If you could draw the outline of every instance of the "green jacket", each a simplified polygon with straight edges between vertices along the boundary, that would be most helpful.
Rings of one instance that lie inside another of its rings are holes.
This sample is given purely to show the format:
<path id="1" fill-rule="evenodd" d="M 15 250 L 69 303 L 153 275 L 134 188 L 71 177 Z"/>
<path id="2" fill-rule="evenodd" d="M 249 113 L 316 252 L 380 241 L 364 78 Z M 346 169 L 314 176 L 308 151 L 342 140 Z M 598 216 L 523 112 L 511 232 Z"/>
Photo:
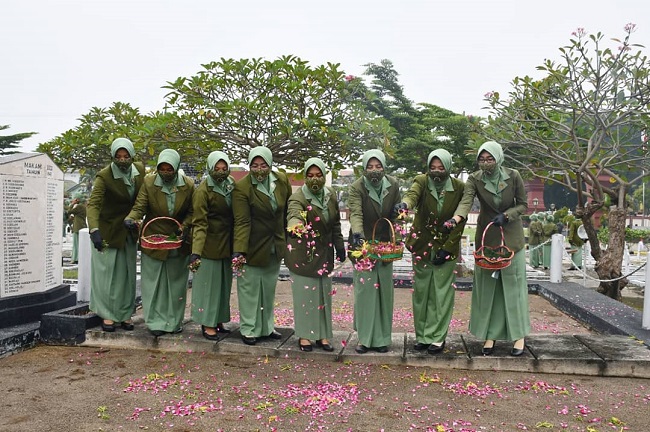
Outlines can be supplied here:
<path id="1" fill-rule="evenodd" d="M 529 225 L 529 245 L 536 245 L 540 244 L 543 234 L 543 224 L 539 221 L 532 221 Z"/>
<path id="2" fill-rule="evenodd" d="M 527 212 L 527 196 L 523 180 L 518 171 L 508 168 L 502 167 L 507 176 L 499 188 L 501 192 L 501 203 L 497 206 L 494 200 L 494 195 L 485 189 L 485 183 L 481 178 L 482 170 L 470 174 L 466 183 L 463 197 L 455 213 L 466 219 L 476 196 L 480 204 L 475 241 L 476 251 L 482 246 L 482 235 L 489 222 L 500 213 L 505 213 L 508 217 L 508 223 L 503 227 L 506 245 L 515 252 L 519 251 L 525 247 L 524 231 L 521 216 Z M 498 246 L 501 242 L 500 230 L 496 227 L 491 227 L 485 236 L 485 242 L 487 246 Z"/>
<path id="3" fill-rule="evenodd" d="M 132 208 L 144 180 L 144 166 L 140 161 L 133 164 L 140 174 L 135 177 L 135 189 L 134 198 L 130 197 L 126 186 L 121 179 L 114 179 L 110 164 L 99 172 L 96 176 L 93 187 L 87 206 L 87 217 L 88 227 L 91 232 L 98 228 L 102 237 L 108 244 L 108 248 L 123 248 L 129 231 L 124 226 L 124 220 Z"/>
<path id="4" fill-rule="evenodd" d="M 173 215 L 168 213 L 166 194 L 162 192 L 160 187 L 155 185 L 156 174 L 152 174 L 145 177 L 143 185 L 139 192 L 135 203 L 131 211 L 126 218 L 136 220 L 144 219 L 141 226 L 141 235 L 161 234 L 172 235 L 178 229 L 178 225 L 168 220 L 157 220 L 146 226 L 151 220 L 160 217 L 171 217 L 181 224 L 185 240 L 179 250 L 181 254 L 186 255 L 190 254 L 192 211 L 192 198 L 194 190 L 194 181 L 183 174 L 184 185 L 178 187 L 176 194 Z M 142 253 L 159 260 L 166 260 L 170 250 L 162 250 L 142 248 Z"/>
<path id="5" fill-rule="evenodd" d="M 393 207 L 401 201 L 401 197 L 397 180 L 394 177 L 386 175 L 385 178 L 389 181 L 390 185 L 384 192 L 384 196 L 381 208 L 376 201 L 371 198 L 362 177 L 358 179 L 349 186 L 348 206 L 350 211 L 350 227 L 349 243 L 352 239 L 352 235 L 357 233 L 362 235 L 366 240 L 370 241 L 373 237 L 373 229 L 377 221 L 382 218 L 390 219 L 393 214 Z M 379 222 L 376 227 L 375 240 L 384 241 L 391 241 L 391 233 L 387 223 L 383 222 Z"/>
<path id="6" fill-rule="evenodd" d="M 328 188 L 330 192 L 330 198 L 327 203 L 329 219 L 326 223 L 323 217 L 323 211 L 308 200 L 301 189 L 292 194 L 288 202 L 287 223 L 289 227 L 299 224 L 311 224 L 313 231 L 319 235 L 315 239 L 315 246 L 313 250 L 308 247 L 304 238 L 289 237 L 287 251 L 285 255 L 285 263 L 289 270 L 298 275 L 309 277 L 327 276 L 333 270 L 334 256 L 334 249 L 344 250 L 344 243 L 341 228 L 340 214 L 336 197 L 336 193 L 332 188 Z M 300 215 L 304 210 L 307 214 L 306 220 Z M 312 210 L 307 210 L 309 206 Z"/>
<path id="7" fill-rule="evenodd" d="M 197 254 L 209 259 L 217 260 L 231 257 L 232 249 L 233 213 L 224 196 L 212 190 L 208 185 L 207 180 L 203 180 L 193 195 L 193 229 L 192 253 Z"/>
<path id="8" fill-rule="evenodd" d="M 463 195 L 465 184 L 460 180 L 451 177 L 452 191 L 445 191 L 441 212 L 437 212 L 438 202 L 428 190 L 428 174 L 422 174 L 415 177 L 414 181 L 410 188 L 405 194 L 403 200 L 409 208 L 416 211 L 414 221 L 406 244 L 410 251 L 421 257 L 433 257 L 437 251 L 442 249 L 452 254 L 452 259 L 457 258 L 460 253 L 460 241 L 465 225 L 465 219 L 460 223 L 448 234 L 443 234 L 441 229 L 444 222 L 453 217 Z"/>
<path id="9" fill-rule="evenodd" d="M 233 252 L 244 253 L 249 265 L 264 267 L 268 265 L 274 246 L 278 259 L 282 259 L 286 248 L 285 234 L 286 224 L 286 205 L 292 190 L 287 177 L 284 173 L 272 171 L 277 178 L 274 194 L 278 208 L 274 211 L 269 197 L 260 191 L 252 184 L 250 174 L 246 175 L 236 183 L 232 195 L 232 206 L 234 217 Z"/>
<path id="10" fill-rule="evenodd" d="M 86 218 L 87 213 L 87 209 L 86 205 L 82 203 L 80 203 L 71 206 L 68 212 L 69 217 L 71 217 L 72 221 L 72 233 L 78 233 L 82 229 L 87 227 Z"/>

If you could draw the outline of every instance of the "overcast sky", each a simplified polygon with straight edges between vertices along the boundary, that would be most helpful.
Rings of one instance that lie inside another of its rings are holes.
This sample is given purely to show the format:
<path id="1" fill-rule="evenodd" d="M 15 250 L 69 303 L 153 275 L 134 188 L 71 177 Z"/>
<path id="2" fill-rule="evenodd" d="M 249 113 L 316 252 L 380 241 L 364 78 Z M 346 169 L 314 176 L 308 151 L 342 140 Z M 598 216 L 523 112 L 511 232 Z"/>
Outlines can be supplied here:
<path id="1" fill-rule="evenodd" d="M 108 107 L 115 101 L 127 102 L 146 113 L 163 108 L 165 82 L 196 74 L 203 63 L 224 58 L 276 57 L 288 54 L 297 55 L 314 66 L 327 62 L 339 63 L 348 74 L 361 75 L 365 64 L 391 59 L 407 96 L 414 101 L 432 103 L 460 113 L 486 116 L 482 95 L 491 90 L 507 92 L 514 76 L 536 75 L 535 67 L 547 59 L 559 59 L 559 48 L 569 43 L 572 31 L 581 26 L 589 32 L 603 31 L 607 38 L 623 38 L 623 28 L 629 21 L 638 25 L 633 40 L 650 48 L 650 1 L 644 0 L 425 0 L 313 1 L 305 0 L 182 0 L 3 0 L 0 6 L 0 124 L 12 126 L 1 135 L 35 131 L 39 134 L 22 142 L 26 152 L 78 125 L 78 119 L 93 107 Z"/>

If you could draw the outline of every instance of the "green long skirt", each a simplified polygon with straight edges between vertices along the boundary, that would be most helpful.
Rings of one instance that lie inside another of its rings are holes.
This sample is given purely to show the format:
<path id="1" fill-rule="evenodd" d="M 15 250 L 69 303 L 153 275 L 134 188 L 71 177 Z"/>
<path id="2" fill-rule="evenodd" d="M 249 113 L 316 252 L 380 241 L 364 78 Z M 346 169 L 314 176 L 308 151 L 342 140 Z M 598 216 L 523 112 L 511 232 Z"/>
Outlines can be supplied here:
<path id="1" fill-rule="evenodd" d="M 353 271 L 354 295 L 354 316 L 353 325 L 358 334 L 359 343 L 367 347 L 376 347 L 391 346 L 391 339 L 394 300 L 393 273 L 393 263 L 382 263 L 377 261 L 373 269 L 369 271 Z"/>
<path id="2" fill-rule="evenodd" d="M 416 341 L 427 344 L 436 343 L 442 343 L 446 338 L 454 307 L 455 291 L 453 285 L 455 281 L 455 273 L 456 261 L 450 261 L 436 267 L 430 263 L 423 265 L 414 263 L 414 280 L 412 300 Z"/>
<path id="3" fill-rule="evenodd" d="M 573 267 L 576 267 L 581 269 L 583 265 L 583 247 L 577 247 L 577 251 L 571 254 L 572 264 L 573 262 Z"/>
<path id="4" fill-rule="evenodd" d="M 78 262 L 79 239 L 79 232 L 75 232 L 77 233 L 73 233 L 72 240 L 72 247 L 71 260 L 73 263 Z"/>
<path id="5" fill-rule="evenodd" d="M 551 257 L 551 244 L 550 242 L 545 244 L 542 248 L 542 259 L 543 267 L 548 268 L 550 267 Z"/>
<path id="6" fill-rule="evenodd" d="M 157 260 L 142 253 L 141 258 L 141 280 L 143 313 L 146 325 L 151 330 L 159 330 L 167 332 L 172 332 L 181 328 L 184 316 L 187 296 L 187 285 L 189 273 L 188 264 L 189 260 L 188 256 L 181 256 L 169 257 L 165 260 Z"/>
<path id="7" fill-rule="evenodd" d="M 298 275 L 291 272 L 292 285 L 294 320 L 295 335 L 300 338 L 312 340 L 330 339 L 333 337 L 332 326 L 332 280 L 328 277 L 307 277 Z"/>
<path id="8" fill-rule="evenodd" d="M 230 299 L 233 275 L 230 259 L 213 260 L 205 258 L 201 258 L 201 263 L 199 268 L 195 274 L 192 281 L 192 320 L 197 323 L 209 327 L 215 327 L 221 323 L 229 322 L 231 318 L 230 311 Z"/>
<path id="9" fill-rule="evenodd" d="M 125 245 L 122 249 L 106 248 L 100 253 L 93 246 L 91 250 L 91 274 L 90 309 L 103 319 L 121 322 L 130 320 L 134 311 L 135 305 L 136 281 L 136 257 L 137 253 L 136 244 L 132 238 L 128 237 Z"/>
<path id="10" fill-rule="evenodd" d="M 542 263 L 542 247 L 538 244 L 529 244 L 529 260 L 531 267 L 535 268 L 539 267 Z"/>
<path id="11" fill-rule="evenodd" d="M 237 290 L 240 318 L 240 329 L 241 335 L 249 337 L 264 337 L 270 335 L 274 330 L 274 304 L 276 285 L 280 267 L 280 262 L 275 254 L 272 254 L 270 264 L 264 267 L 244 265 L 241 275 L 237 277 Z"/>
<path id="12" fill-rule="evenodd" d="M 528 300 L 528 289 L 526 275 L 525 251 L 522 249 L 515 254 L 509 267 L 501 270 L 498 280 L 492 277 L 494 271 L 485 269 L 475 266 L 474 273 L 469 331 L 479 339 L 505 340 L 512 341 L 525 337 L 530 331 L 530 322 Z"/>

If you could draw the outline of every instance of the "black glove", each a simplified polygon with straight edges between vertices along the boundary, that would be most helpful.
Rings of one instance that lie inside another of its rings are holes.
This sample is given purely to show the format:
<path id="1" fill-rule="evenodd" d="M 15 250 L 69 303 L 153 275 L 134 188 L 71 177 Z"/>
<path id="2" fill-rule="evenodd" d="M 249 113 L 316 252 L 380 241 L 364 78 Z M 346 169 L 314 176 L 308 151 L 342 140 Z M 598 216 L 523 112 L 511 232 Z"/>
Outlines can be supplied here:
<path id="1" fill-rule="evenodd" d="M 408 205 L 404 202 L 400 202 L 393 207 L 393 216 L 399 216 L 400 214 L 401 213 L 407 210 L 408 210 Z"/>
<path id="2" fill-rule="evenodd" d="M 233 259 L 241 257 L 244 257 L 245 259 L 245 254 L 239 252 L 235 252 L 234 254 L 233 252 L 232 259 Z"/>
<path id="3" fill-rule="evenodd" d="M 352 246 L 356 248 L 361 248 L 363 245 L 365 241 L 364 237 L 360 234 L 356 233 L 352 235 Z"/>
<path id="4" fill-rule="evenodd" d="M 444 222 L 441 228 L 441 232 L 447 234 L 451 232 L 457 225 L 457 221 L 453 218 Z"/>
<path id="5" fill-rule="evenodd" d="M 197 254 L 191 254 L 190 256 L 189 263 L 190 265 L 194 263 L 196 261 L 201 259 L 201 255 Z"/>
<path id="6" fill-rule="evenodd" d="M 137 222 L 132 219 L 125 219 L 124 221 L 124 225 L 127 229 L 132 230 L 136 230 L 138 229 L 138 225 Z"/>
<path id="7" fill-rule="evenodd" d="M 493 218 L 491 222 L 495 225 L 500 227 L 506 225 L 508 221 L 508 219 L 505 213 L 500 213 L 494 218 Z"/>
<path id="8" fill-rule="evenodd" d="M 183 229 L 181 228 L 177 228 L 174 234 L 175 234 L 178 239 L 181 239 L 183 236 Z"/>
<path id="9" fill-rule="evenodd" d="M 345 262 L 346 258 L 345 248 L 336 248 L 336 257 L 341 263 Z"/>
<path id="10" fill-rule="evenodd" d="M 90 233 L 90 238 L 93 244 L 97 251 L 101 252 L 102 251 L 104 247 L 102 238 L 99 229 L 94 231 Z"/>
<path id="11" fill-rule="evenodd" d="M 443 249 L 439 249 L 436 255 L 432 261 L 433 265 L 441 265 L 448 261 L 451 257 L 451 253 Z"/>

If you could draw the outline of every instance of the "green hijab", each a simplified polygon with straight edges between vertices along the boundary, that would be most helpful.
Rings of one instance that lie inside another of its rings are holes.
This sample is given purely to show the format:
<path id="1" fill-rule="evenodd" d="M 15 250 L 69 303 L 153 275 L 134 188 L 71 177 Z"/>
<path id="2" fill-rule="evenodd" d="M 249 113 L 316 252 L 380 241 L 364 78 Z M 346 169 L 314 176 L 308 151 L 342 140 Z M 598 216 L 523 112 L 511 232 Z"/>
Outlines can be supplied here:
<path id="1" fill-rule="evenodd" d="M 132 163 L 131 168 L 125 172 L 120 169 L 115 163 L 111 162 L 111 171 L 114 179 L 121 179 L 127 187 L 131 196 L 133 197 L 134 187 L 132 179 L 140 174 Z M 117 138 L 112 142 L 110 151 L 112 158 L 115 158 L 118 150 L 123 148 L 127 151 L 132 159 L 135 157 L 135 151 L 133 143 L 128 138 Z"/>
<path id="2" fill-rule="evenodd" d="M 227 165 L 229 169 L 230 165 L 230 160 L 226 153 L 219 151 L 213 151 L 208 156 L 206 164 L 207 178 L 206 180 L 208 185 L 213 191 L 222 195 L 230 207 L 231 203 L 231 193 L 234 187 L 234 179 L 230 176 L 222 182 L 217 182 L 209 175 L 209 171 L 213 169 L 217 162 L 223 160 Z"/>
<path id="3" fill-rule="evenodd" d="M 269 199 L 274 212 L 277 208 L 277 202 L 274 195 L 275 185 L 275 180 L 277 179 L 272 170 L 268 177 L 262 182 L 257 181 L 254 176 L 250 176 L 252 183 L 258 190 L 266 195 Z M 249 167 L 255 157 L 261 157 L 271 169 L 273 162 L 272 151 L 267 147 L 263 146 L 259 146 L 251 149 L 248 156 Z"/>
<path id="4" fill-rule="evenodd" d="M 273 159 L 271 150 L 267 147 L 262 146 L 258 146 L 251 149 L 248 156 L 248 160 L 249 166 L 255 157 L 261 157 L 266 163 L 270 167 L 272 167 Z"/>
<path id="5" fill-rule="evenodd" d="M 427 170 L 431 163 L 434 158 L 438 158 L 441 162 L 447 173 L 450 173 L 452 166 L 452 155 L 446 150 L 441 148 L 432 151 L 429 153 L 427 161 Z M 451 184 L 451 180 L 448 176 L 445 182 L 434 182 L 429 176 L 428 178 L 430 189 L 432 185 L 438 192 L 442 190 L 449 190 L 448 188 Z"/>
<path id="6" fill-rule="evenodd" d="M 323 213 L 324 219 L 327 223 L 329 219 L 329 212 L 326 203 L 328 202 L 330 195 L 330 191 L 325 187 L 317 194 L 311 191 L 304 183 L 301 189 L 306 198 L 313 204 L 321 209 Z M 319 168 L 324 177 L 328 173 L 327 169 L 324 163 L 320 158 L 312 157 L 305 162 L 303 172 L 305 178 L 310 167 L 315 166 Z"/>
<path id="7" fill-rule="evenodd" d="M 496 165 L 496 170 L 490 176 L 483 172 L 481 178 L 485 183 L 487 190 L 496 196 L 500 196 L 500 191 L 504 185 L 501 184 L 502 181 L 509 178 L 503 170 L 502 165 L 504 161 L 504 153 L 501 145 L 495 141 L 488 141 L 481 145 L 477 153 L 477 163 L 480 154 L 485 151 L 491 155 L 495 159 Z"/>
<path id="8" fill-rule="evenodd" d="M 390 185 L 390 183 L 386 177 L 385 173 L 386 169 L 386 163 L 385 154 L 380 150 L 376 149 L 372 149 L 365 152 L 362 156 L 362 169 L 365 170 L 370 159 L 374 158 L 378 159 L 384 169 L 384 175 L 381 182 L 377 185 L 373 185 L 365 176 L 363 178 L 364 184 L 369 193 L 370 198 L 377 202 L 380 206 L 382 205 L 383 197 L 389 193 L 387 189 Z"/>

